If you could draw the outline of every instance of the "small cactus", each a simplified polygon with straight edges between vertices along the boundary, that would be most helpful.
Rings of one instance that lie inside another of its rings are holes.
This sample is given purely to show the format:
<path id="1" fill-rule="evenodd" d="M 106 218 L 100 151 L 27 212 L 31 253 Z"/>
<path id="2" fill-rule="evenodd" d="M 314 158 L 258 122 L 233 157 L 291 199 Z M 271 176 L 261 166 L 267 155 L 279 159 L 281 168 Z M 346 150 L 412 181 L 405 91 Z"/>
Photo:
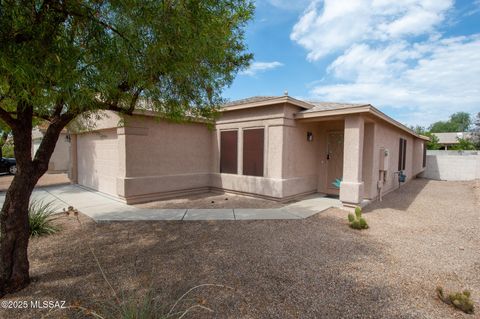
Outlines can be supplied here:
<path id="1" fill-rule="evenodd" d="M 368 228 L 368 225 L 365 219 L 366 218 L 361 217 L 359 220 L 359 222 L 361 229 L 365 229 Z"/>
<path id="2" fill-rule="evenodd" d="M 447 304 L 452 305 L 456 308 L 468 314 L 474 314 L 474 303 L 470 298 L 471 294 L 470 291 L 466 290 L 462 292 L 458 292 L 450 294 L 447 296 L 445 296 L 442 287 L 437 287 L 436 291 L 439 298 L 441 300 Z"/>
<path id="3" fill-rule="evenodd" d="M 367 229 L 368 225 L 366 221 L 362 216 L 362 211 L 361 207 L 356 207 L 355 210 L 355 214 L 349 213 L 348 216 L 348 220 L 350 224 L 350 227 L 354 229 Z"/>
<path id="4" fill-rule="evenodd" d="M 357 206 L 355 209 L 355 215 L 357 219 L 360 219 L 362 214 L 362 210 L 361 207 Z"/>
<path id="5" fill-rule="evenodd" d="M 355 221 L 355 215 L 351 213 L 349 213 L 348 216 L 348 220 L 351 224 L 352 223 Z"/>

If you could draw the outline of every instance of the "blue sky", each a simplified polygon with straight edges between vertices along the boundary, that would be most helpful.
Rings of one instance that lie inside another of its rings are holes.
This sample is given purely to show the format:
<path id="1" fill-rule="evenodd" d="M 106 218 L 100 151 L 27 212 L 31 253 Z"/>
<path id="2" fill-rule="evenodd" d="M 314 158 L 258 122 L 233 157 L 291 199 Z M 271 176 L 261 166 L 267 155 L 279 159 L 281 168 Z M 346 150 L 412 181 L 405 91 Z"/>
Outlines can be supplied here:
<path id="1" fill-rule="evenodd" d="M 224 91 L 224 96 L 232 100 L 259 95 L 282 95 L 286 89 L 290 96 L 310 100 L 340 102 L 361 102 L 370 103 L 403 123 L 414 125 L 428 125 L 434 121 L 447 119 L 452 112 L 463 111 L 472 113 L 480 112 L 480 0 L 466 1 L 440 0 L 405 0 L 399 1 L 381 0 L 264 0 L 256 2 L 255 19 L 247 26 L 246 39 L 249 49 L 255 57 L 251 67 L 239 74 L 232 85 Z"/>

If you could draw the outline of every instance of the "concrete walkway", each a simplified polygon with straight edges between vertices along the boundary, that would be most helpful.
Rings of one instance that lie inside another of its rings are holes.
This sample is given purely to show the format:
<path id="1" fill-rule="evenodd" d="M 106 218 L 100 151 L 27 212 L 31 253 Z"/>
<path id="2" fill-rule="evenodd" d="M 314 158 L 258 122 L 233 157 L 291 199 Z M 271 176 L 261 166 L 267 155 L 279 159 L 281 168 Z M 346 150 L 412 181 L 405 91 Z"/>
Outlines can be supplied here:
<path id="1" fill-rule="evenodd" d="M 285 206 L 281 208 L 262 209 L 151 209 L 139 208 L 125 204 L 117 199 L 106 194 L 86 189 L 77 185 L 60 185 L 39 188 L 35 189 L 32 195 L 32 200 L 40 200 L 44 202 L 53 202 L 53 206 L 60 211 L 68 206 L 72 206 L 82 213 L 92 218 L 97 222 L 120 221 L 163 220 L 181 220 L 188 221 L 211 220 L 254 220 L 277 219 L 299 219 L 306 218 L 331 207 L 341 207 L 341 202 L 337 199 L 313 195 L 302 200 Z M 0 195 L 0 203 L 3 204 L 6 195 L 3 191 Z"/>

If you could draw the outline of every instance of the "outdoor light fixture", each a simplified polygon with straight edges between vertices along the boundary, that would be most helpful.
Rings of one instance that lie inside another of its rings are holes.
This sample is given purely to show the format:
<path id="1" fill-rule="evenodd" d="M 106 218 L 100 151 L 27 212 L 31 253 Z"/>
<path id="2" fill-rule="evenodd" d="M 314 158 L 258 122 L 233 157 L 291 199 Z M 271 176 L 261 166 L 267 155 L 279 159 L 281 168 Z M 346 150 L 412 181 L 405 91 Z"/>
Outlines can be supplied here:
<path id="1" fill-rule="evenodd" d="M 71 141 L 71 137 L 70 134 L 67 134 L 65 137 L 65 141 L 68 143 L 72 142 Z"/>
<path id="2" fill-rule="evenodd" d="M 313 133 L 311 132 L 307 132 L 307 141 L 309 142 L 313 141 Z"/>

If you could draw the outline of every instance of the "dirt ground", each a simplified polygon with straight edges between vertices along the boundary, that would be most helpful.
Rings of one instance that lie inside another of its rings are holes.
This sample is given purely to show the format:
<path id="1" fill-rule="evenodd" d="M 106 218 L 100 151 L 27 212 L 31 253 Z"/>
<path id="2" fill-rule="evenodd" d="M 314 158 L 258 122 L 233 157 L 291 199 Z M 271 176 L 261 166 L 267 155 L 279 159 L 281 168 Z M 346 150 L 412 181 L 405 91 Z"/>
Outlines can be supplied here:
<path id="1" fill-rule="evenodd" d="M 214 310 L 213 314 L 197 307 L 186 318 L 480 318 L 480 183 L 428 181 L 417 179 L 369 206 L 364 215 L 371 227 L 360 232 L 349 228 L 344 210 L 332 209 L 303 220 L 176 222 L 125 222 L 96 224 L 80 214 L 80 223 L 73 216 L 61 218 L 58 222 L 63 229 L 59 234 L 31 240 L 29 253 L 33 283 L 22 291 L 5 297 L 2 301 L 27 301 L 64 300 L 67 304 L 94 310 L 109 318 L 114 318 L 104 305 L 114 303 L 112 287 L 121 300 L 140 298 L 150 291 L 167 309 L 187 290 L 201 284 L 216 284 L 230 287 L 203 286 L 197 289 L 176 307 L 183 310 L 197 303 Z M 434 291 L 439 284 L 448 290 L 470 289 L 477 309 L 474 315 L 463 314 L 438 300 Z M 0 318 L 78 318 L 89 317 L 87 313 L 71 309 L 62 310 L 2 309 Z M 111 286 L 103 278 L 101 268 Z"/>
<path id="2" fill-rule="evenodd" d="M 69 178 L 68 180 L 67 174 L 45 174 L 45 175 L 41 177 L 36 186 L 38 187 L 41 186 L 46 186 L 62 184 L 66 184 L 70 183 Z M 4 175 L 0 175 L 0 192 L 3 192 L 7 190 L 10 185 L 12 181 L 14 176 L 12 175 L 8 175 L 2 174 Z"/>
<path id="3" fill-rule="evenodd" d="M 283 206 L 281 203 L 269 200 L 245 196 L 230 194 L 222 194 L 210 192 L 167 200 L 151 202 L 143 204 L 135 205 L 136 207 L 143 208 L 169 209 L 178 208 L 198 208 L 202 209 L 215 208 L 278 208 Z"/>

